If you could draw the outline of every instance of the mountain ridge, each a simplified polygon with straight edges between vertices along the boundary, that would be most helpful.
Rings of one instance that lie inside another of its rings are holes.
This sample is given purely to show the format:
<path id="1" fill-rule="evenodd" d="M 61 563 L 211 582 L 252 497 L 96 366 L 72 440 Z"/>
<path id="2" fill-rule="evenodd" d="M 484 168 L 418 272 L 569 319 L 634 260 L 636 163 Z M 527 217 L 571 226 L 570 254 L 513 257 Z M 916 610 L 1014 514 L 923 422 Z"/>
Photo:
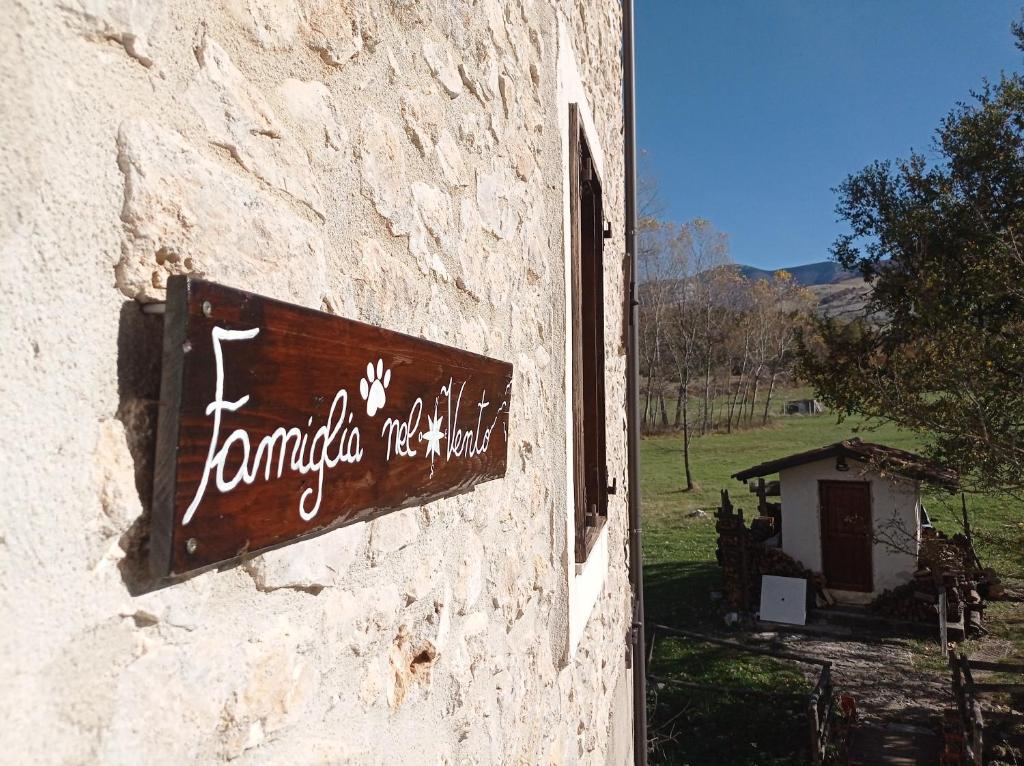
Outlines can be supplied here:
<path id="1" fill-rule="evenodd" d="M 738 268 L 744 277 L 751 280 L 770 279 L 776 271 L 784 270 L 791 274 L 796 283 L 803 286 L 814 286 L 832 284 L 859 276 L 854 272 L 844 269 L 839 264 L 832 261 L 823 261 L 800 265 L 789 268 L 770 270 L 742 264 L 738 264 Z"/>

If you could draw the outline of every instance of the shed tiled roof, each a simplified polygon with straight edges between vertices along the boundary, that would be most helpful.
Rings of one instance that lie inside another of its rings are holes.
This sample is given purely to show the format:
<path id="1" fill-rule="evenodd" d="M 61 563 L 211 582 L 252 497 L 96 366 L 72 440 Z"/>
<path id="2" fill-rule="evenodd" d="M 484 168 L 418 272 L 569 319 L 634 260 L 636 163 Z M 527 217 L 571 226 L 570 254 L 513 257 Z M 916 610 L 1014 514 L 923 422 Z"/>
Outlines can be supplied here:
<path id="1" fill-rule="evenodd" d="M 812 450 L 765 462 L 734 474 L 733 478 L 743 481 L 753 478 L 774 474 L 788 468 L 825 459 L 842 456 L 864 462 L 879 470 L 931 483 L 952 491 L 959 489 L 959 478 L 956 472 L 914 453 L 877 443 L 865 442 L 858 438 L 852 438 Z"/>

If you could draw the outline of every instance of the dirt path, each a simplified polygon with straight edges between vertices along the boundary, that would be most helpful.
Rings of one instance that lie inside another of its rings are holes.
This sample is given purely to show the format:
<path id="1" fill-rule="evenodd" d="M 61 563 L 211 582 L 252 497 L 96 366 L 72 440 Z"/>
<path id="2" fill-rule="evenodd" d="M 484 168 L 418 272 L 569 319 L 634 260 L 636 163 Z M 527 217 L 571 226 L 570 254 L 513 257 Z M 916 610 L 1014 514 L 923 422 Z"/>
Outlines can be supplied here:
<path id="1" fill-rule="evenodd" d="M 795 654 L 831 663 L 833 684 L 836 691 L 854 696 L 859 720 L 851 735 L 850 766 L 934 766 L 940 758 L 943 713 L 954 706 L 949 670 L 935 636 L 927 626 L 894 623 L 860 608 L 837 607 L 810 612 L 811 625 L 799 627 L 763 623 L 737 632 L 717 631 L 719 637 L 778 653 Z M 987 638 L 970 641 L 963 650 L 976 660 L 1024 661 L 1024 649 L 1016 632 L 1024 623 L 1024 593 L 1012 592 L 1007 600 L 991 603 L 986 618 Z M 1024 708 L 1021 703 L 988 697 L 982 700 L 992 732 L 986 735 L 986 752 L 1014 751 L 1018 760 L 1006 759 L 1007 763 L 1024 763 Z M 818 679 L 818 666 L 794 662 L 813 685 Z M 698 633 L 717 635 L 709 624 Z M 905 636 L 893 635 L 898 630 L 910 631 Z M 795 727 L 792 736 L 801 736 Z"/>
<path id="2" fill-rule="evenodd" d="M 913 640 L 860 634 L 856 636 L 821 636 L 792 632 L 781 628 L 753 634 L 751 640 L 782 650 L 794 651 L 831 662 L 835 688 L 856 698 L 859 722 L 851 747 L 851 764 L 909 766 L 937 763 L 939 754 L 941 710 L 953 702 L 947 676 L 935 663 L 915 661 Z"/>
<path id="3" fill-rule="evenodd" d="M 857 703 L 858 723 L 852 739 L 850 765 L 877 766 L 914 766 L 937 763 L 940 752 L 942 711 L 953 704 L 949 674 L 934 638 L 923 641 L 883 634 L 869 622 L 848 622 L 849 615 L 832 615 L 841 621 L 816 618 L 814 623 L 799 629 L 777 626 L 747 635 L 749 642 L 781 651 L 796 652 L 832 662 L 832 675 L 836 690 L 853 695 Z M 999 661 L 1016 654 L 1013 641 L 991 635 L 982 640 L 971 642 L 969 652 L 976 659 Z M 1002 610 L 1000 617 L 1002 627 L 1024 621 L 1024 595 L 1013 592 L 1015 606 Z M 989 708 L 990 715 L 1019 718 L 1021 713 L 992 703 Z"/>

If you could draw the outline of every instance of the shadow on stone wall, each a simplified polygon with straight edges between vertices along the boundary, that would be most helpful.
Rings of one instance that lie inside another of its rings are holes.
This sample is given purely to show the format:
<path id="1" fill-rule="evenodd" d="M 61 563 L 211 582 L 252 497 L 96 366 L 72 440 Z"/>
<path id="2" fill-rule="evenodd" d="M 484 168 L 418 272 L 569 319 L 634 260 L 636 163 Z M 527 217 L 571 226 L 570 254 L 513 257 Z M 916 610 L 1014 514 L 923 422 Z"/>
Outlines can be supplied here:
<path id="1" fill-rule="evenodd" d="M 134 462 L 135 484 L 143 512 L 123 534 L 120 543 L 126 554 L 119 567 L 123 579 L 132 596 L 161 588 L 163 584 L 151 577 L 148 566 L 149 523 L 152 505 L 154 458 L 159 406 L 163 329 L 163 315 L 144 314 L 140 303 L 130 299 L 121 306 L 117 345 L 119 402 L 116 416 L 124 426 L 129 450 Z"/>

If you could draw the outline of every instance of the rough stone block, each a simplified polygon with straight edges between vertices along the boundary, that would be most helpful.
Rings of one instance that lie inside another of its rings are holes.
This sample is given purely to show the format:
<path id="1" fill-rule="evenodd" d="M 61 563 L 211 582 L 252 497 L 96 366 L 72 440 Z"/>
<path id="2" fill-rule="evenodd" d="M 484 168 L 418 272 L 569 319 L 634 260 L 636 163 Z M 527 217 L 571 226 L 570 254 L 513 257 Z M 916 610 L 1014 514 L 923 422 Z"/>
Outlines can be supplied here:
<path id="1" fill-rule="evenodd" d="M 415 540 L 419 531 L 415 516 L 415 509 L 410 508 L 390 513 L 380 517 L 371 522 L 370 533 L 370 546 L 375 561 L 385 555 L 399 550 Z"/>
<path id="2" fill-rule="evenodd" d="M 113 561 L 120 560 L 125 555 L 118 543 L 119 539 L 143 512 L 135 484 L 135 466 L 130 452 L 124 427 L 120 421 L 109 419 L 100 422 L 96 451 L 96 462 L 95 469 L 97 490 L 102 514 L 91 519 L 87 526 L 90 539 L 93 544 L 93 551 L 90 564 L 94 567 L 103 557 Z"/>
<path id="3" fill-rule="evenodd" d="M 442 565 L 443 551 L 438 548 L 425 553 L 417 552 L 415 556 L 411 557 L 406 567 L 412 571 L 406 582 L 405 589 L 406 600 L 411 603 L 423 599 L 432 592 L 440 579 Z"/>
<path id="4" fill-rule="evenodd" d="M 330 90 L 320 81 L 305 81 L 289 78 L 278 87 L 277 93 L 294 119 L 308 130 L 317 132 L 315 145 L 324 144 L 334 152 L 347 155 L 350 149 L 350 140 L 347 130 L 339 119 L 331 99 Z"/>
<path id="5" fill-rule="evenodd" d="M 408 235 L 411 225 L 411 218 L 408 208 L 408 188 L 402 138 L 396 126 L 378 112 L 370 111 L 362 119 L 358 149 L 361 174 L 361 189 L 364 196 L 372 202 L 380 215 L 387 221 L 393 235 Z"/>
<path id="6" fill-rule="evenodd" d="M 412 641 L 405 625 L 399 627 L 396 637 L 387 652 L 386 695 L 389 706 L 394 710 L 402 706 L 413 683 L 429 688 L 432 668 L 438 657 L 437 648 L 428 640 Z"/>
<path id="7" fill-rule="evenodd" d="M 454 587 L 454 595 L 459 607 L 460 614 L 466 614 L 478 601 L 482 592 L 484 581 L 484 562 L 482 542 L 475 533 L 470 532 L 463 556 L 458 566 Z"/>
<path id="8" fill-rule="evenodd" d="M 420 182 L 414 182 L 411 186 L 412 199 L 415 211 L 422 221 L 427 230 L 437 243 L 443 247 L 447 247 L 449 243 L 449 234 L 452 229 L 452 206 L 450 196 L 436 187 Z"/>
<path id="9" fill-rule="evenodd" d="M 246 646 L 245 651 L 247 662 L 244 684 L 226 705 L 220 721 L 224 754 L 229 758 L 236 757 L 246 750 L 261 744 L 267 735 L 282 729 L 293 717 L 298 717 L 314 691 L 318 674 L 307 658 L 300 653 L 292 642 L 280 644 L 267 641 Z"/>
<path id="10" fill-rule="evenodd" d="M 59 4 L 75 16 L 87 33 L 101 39 L 112 40 L 122 45 L 128 54 L 145 66 L 152 66 L 153 60 L 149 45 L 149 40 L 165 15 L 165 0 L 65 0 Z"/>
<path id="11" fill-rule="evenodd" d="M 259 589 L 265 591 L 287 588 L 317 593 L 322 589 L 336 585 L 352 563 L 365 537 L 365 524 L 359 523 L 338 529 L 315 538 L 265 553 L 246 563 L 246 568 L 250 573 Z"/>
<path id="12" fill-rule="evenodd" d="M 458 68 L 455 64 L 450 51 L 446 48 L 442 48 L 427 39 L 423 46 L 423 55 L 431 72 L 436 78 L 450 98 L 455 98 L 461 94 L 463 86 L 462 77 Z"/>
<path id="13" fill-rule="evenodd" d="M 460 187 L 468 185 L 466 177 L 465 164 L 462 152 L 451 132 L 444 128 L 439 134 L 434 150 L 445 181 L 451 186 Z"/>
<path id="14" fill-rule="evenodd" d="M 125 179 L 122 219 L 126 233 L 116 273 L 118 287 L 126 296 L 143 300 L 162 300 L 167 275 L 192 274 L 254 291 L 318 306 L 325 289 L 325 257 L 320 230 L 261 189 L 200 154 L 176 133 L 141 120 L 131 120 L 121 125 L 117 138 L 118 162 Z"/>
<path id="15" fill-rule="evenodd" d="M 317 52 L 326 64 L 337 69 L 343 67 L 360 54 L 365 46 L 371 53 L 376 46 L 378 39 L 376 9 L 367 3 L 348 0 L 299 0 L 304 24 L 304 32 L 309 48 Z"/>
<path id="16" fill-rule="evenodd" d="M 516 233 L 517 221 L 513 203 L 513 196 L 516 184 L 505 169 L 493 172 L 477 173 L 476 200 L 481 221 L 485 229 L 500 239 L 509 239 Z"/>
<path id="17" fill-rule="evenodd" d="M 302 18 L 296 0 L 230 0 L 227 4 L 228 9 L 241 22 L 252 39 L 265 50 L 290 50 L 296 40 Z"/>
<path id="18" fill-rule="evenodd" d="M 203 34 L 194 51 L 200 68 L 188 92 L 189 100 L 205 124 L 213 143 L 228 150 L 240 165 L 258 178 L 308 206 L 319 215 L 324 215 L 320 190 L 313 175 L 305 152 L 285 131 L 270 105 L 256 87 L 247 80 L 220 45 L 207 34 Z"/>

